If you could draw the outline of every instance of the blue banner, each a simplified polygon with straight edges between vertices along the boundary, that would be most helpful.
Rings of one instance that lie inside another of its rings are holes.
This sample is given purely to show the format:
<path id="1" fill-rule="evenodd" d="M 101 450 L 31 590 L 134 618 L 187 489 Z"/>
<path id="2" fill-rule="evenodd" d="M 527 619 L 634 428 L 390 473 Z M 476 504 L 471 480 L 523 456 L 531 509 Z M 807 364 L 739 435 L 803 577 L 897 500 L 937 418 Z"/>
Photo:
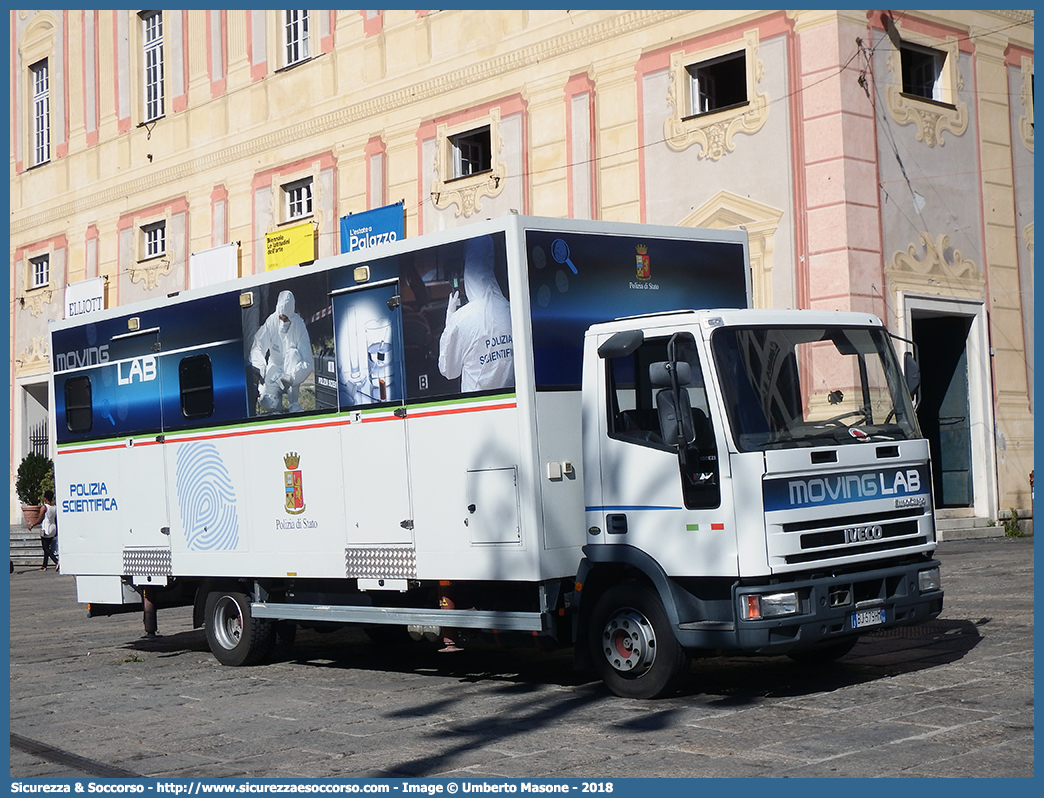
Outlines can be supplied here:
<path id="1" fill-rule="evenodd" d="M 340 228 L 341 254 L 371 248 L 405 238 L 403 202 L 400 202 L 340 218 Z"/>
<path id="2" fill-rule="evenodd" d="M 925 506 L 932 487 L 927 468 L 922 466 L 910 466 L 900 468 L 878 469 L 854 473 L 825 474 L 769 480 L 764 483 L 764 512 L 793 509 L 799 507 L 835 505 L 871 500 L 894 498 L 896 508 Z"/>

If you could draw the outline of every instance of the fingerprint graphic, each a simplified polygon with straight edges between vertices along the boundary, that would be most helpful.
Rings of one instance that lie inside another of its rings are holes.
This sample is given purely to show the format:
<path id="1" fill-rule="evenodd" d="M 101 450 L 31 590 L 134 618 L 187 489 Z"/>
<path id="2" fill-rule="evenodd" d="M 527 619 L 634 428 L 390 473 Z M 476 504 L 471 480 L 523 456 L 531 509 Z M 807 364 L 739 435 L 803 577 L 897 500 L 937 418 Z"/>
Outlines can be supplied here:
<path id="1" fill-rule="evenodd" d="M 209 443 L 186 443 L 179 448 L 176 463 L 176 482 L 179 510 L 188 548 L 197 551 L 233 550 L 238 547 L 239 534 L 235 492 L 228 472 L 216 447 Z"/>

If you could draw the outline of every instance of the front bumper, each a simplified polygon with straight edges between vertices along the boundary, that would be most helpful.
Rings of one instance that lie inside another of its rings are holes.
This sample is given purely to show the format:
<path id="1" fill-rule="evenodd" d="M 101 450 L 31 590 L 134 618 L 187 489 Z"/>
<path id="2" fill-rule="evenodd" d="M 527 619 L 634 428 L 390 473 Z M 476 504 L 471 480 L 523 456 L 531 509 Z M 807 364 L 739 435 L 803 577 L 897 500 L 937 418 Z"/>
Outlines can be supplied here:
<path id="1" fill-rule="evenodd" d="M 943 609 L 943 589 L 923 591 L 919 589 L 918 572 L 940 567 L 937 560 L 923 560 L 917 562 L 858 572 L 819 576 L 762 584 L 734 583 L 732 591 L 733 623 L 680 623 L 677 637 L 685 648 L 727 650 L 755 654 L 781 654 L 812 647 L 854 634 L 919 623 L 938 616 Z M 748 620 L 743 617 L 749 596 L 771 595 L 791 591 L 799 596 L 799 611 L 794 615 Z M 856 612 L 874 617 L 876 610 L 884 610 L 878 615 L 884 622 L 864 627 L 855 626 L 853 617 Z"/>

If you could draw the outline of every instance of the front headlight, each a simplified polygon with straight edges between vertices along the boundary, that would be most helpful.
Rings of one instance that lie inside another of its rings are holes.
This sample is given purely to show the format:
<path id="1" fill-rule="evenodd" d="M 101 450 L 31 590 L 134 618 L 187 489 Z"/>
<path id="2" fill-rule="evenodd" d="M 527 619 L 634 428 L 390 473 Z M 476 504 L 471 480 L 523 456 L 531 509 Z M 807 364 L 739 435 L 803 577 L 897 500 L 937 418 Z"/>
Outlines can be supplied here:
<path id="1" fill-rule="evenodd" d="M 798 614 L 800 610 L 800 598 L 796 591 L 771 594 L 751 594 L 741 595 L 743 614 L 744 620 L 754 620 Z"/>
<path id="2" fill-rule="evenodd" d="M 927 592 L 936 591 L 941 589 L 941 575 L 939 567 L 929 569 L 918 572 L 918 588 L 921 593 Z"/>

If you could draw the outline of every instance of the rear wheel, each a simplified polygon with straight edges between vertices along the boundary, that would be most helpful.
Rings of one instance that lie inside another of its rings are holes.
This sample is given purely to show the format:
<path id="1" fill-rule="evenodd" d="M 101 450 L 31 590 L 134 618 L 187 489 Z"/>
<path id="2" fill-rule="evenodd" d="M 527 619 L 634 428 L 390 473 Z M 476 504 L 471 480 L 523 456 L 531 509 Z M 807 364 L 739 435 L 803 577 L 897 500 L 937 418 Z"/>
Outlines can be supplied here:
<path id="1" fill-rule="evenodd" d="M 591 654 L 596 670 L 609 689 L 617 695 L 626 698 L 649 699 L 661 697 L 674 691 L 685 673 L 690 658 L 672 633 L 668 618 L 659 597 L 653 589 L 643 584 L 630 583 L 614 586 L 599 598 L 592 613 L 589 638 Z"/>
<path id="2" fill-rule="evenodd" d="M 222 664 L 232 666 L 254 665 L 260 663 L 271 652 L 273 641 L 273 631 L 271 621 L 253 618 L 250 609 L 250 600 L 245 594 L 231 591 L 214 591 L 208 595 L 205 607 L 205 621 L 207 641 L 214 656 Z"/>

